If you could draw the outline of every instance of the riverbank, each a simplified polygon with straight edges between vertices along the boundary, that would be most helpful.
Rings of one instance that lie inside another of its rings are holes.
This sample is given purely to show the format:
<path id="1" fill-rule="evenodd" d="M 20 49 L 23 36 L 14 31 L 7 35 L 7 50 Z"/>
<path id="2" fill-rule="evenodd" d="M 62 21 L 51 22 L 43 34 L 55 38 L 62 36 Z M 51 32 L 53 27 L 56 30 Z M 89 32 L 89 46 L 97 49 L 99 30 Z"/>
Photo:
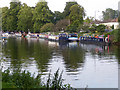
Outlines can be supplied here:
<path id="1" fill-rule="evenodd" d="M 114 42 L 111 44 L 119 46 L 120 44 L 120 42 Z"/>
<path id="2" fill-rule="evenodd" d="M 71 88 L 69 84 L 65 84 L 65 85 L 63 84 L 62 73 L 62 71 L 59 75 L 59 68 L 54 74 L 54 76 L 51 76 L 50 72 L 48 76 L 47 82 L 43 82 L 41 79 L 41 75 L 39 73 L 36 77 L 33 75 L 31 75 L 31 73 L 27 71 L 21 71 L 17 70 L 12 72 L 11 74 L 9 69 L 8 69 L 3 72 L 2 73 L 2 86 L 3 90 L 5 88 L 27 88 L 25 89 L 29 88 L 27 89 L 34 88 L 43 88 L 50 89 L 48 88 L 61 89 L 65 88 L 69 89 Z"/>

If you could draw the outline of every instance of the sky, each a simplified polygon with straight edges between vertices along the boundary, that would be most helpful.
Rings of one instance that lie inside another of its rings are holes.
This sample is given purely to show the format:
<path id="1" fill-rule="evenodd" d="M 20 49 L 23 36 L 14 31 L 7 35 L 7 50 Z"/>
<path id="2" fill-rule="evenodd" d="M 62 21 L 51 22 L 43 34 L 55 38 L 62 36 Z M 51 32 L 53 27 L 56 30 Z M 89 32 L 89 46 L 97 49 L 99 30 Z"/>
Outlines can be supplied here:
<path id="1" fill-rule="evenodd" d="M 105 11 L 107 7 L 108 8 L 111 8 L 115 10 L 118 10 L 118 3 L 120 0 L 46 0 L 48 3 L 48 5 L 51 11 L 52 9 L 53 13 L 54 11 L 58 11 L 63 12 L 64 9 L 66 5 L 66 2 L 73 1 L 79 2 L 77 3 L 84 7 L 85 11 L 87 16 L 91 16 L 97 18 L 97 19 L 101 19 L 102 17 L 102 11 Z M 21 1 L 23 3 L 25 3 L 29 6 L 35 6 L 38 1 L 39 0 L 18 0 Z M 9 4 L 11 0 L 0 0 L 0 7 L 8 6 L 9 8 Z"/>

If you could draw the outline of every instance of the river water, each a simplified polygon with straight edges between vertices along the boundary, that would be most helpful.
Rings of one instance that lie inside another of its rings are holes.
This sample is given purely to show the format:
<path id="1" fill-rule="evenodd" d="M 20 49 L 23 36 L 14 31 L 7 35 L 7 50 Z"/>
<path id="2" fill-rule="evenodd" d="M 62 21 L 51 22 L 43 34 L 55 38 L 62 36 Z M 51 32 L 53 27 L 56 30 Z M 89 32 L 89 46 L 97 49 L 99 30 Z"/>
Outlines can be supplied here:
<path id="1" fill-rule="evenodd" d="M 118 64 L 120 61 L 120 47 L 118 46 L 105 46 L 93 44 L 86 44 L 78 42 L 71 42 L 67 43 L 67 42 L 62 43 L 50 41 L 42 39 L 36 40 L 38 39 L 32 39 L 12 38 L 8 38 L 7 42 L 2 42 L 1 47 L 2 48 L 1 53 L 1 61 L 2 69 L 3 71 L 7 69 L 8 67 L 12 71 L 16 69 L 27 70 L 33 74 L 37 75 L 38 73 L 42 73 L 42 78 L 45 82 L 47 78 L 49 73 L 53 74 L 59 69 L 61 73 L 63 70 L 63 75 L 62 77 L 64 81 L 65 85 L 69 83 L 72 87 L 77 88 L 84 88 L 88 85 L 88 88 L 118 88 Z"/>

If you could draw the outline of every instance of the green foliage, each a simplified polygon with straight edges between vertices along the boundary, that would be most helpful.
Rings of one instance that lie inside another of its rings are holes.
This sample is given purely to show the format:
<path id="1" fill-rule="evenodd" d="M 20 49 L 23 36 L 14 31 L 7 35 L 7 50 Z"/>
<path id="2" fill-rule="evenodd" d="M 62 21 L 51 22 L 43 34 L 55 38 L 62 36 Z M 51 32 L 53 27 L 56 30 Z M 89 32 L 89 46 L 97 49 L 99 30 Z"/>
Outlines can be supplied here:
<path id="1" fill-rule="evenodd" d="M 106 26 L 104 25 L 98 25 L 96 28 L 97 31 L 101 33 L 105 32 L 105 30 Z"/>
<path id="2" fill-rule="evenodd" d="M 10 70 L 8 69 L 9 70 L 5 70 L 2 74 L 3 78 L 2 76 L 2 82 L 6 83 L 7 84 L 12 84 L 12 86 L 14 86 L 18 88 L 34 88 L 32 87 L 36 88 L 41 86 L 41 79 L 39 74 L 35 79 L 33 74 L 32 78 L 30 72 L 22 71 L 22 72 L 19 70 L 13 71 L 12 75 L 11 73 L 10 75 Z M 5 88 L 7 88 L 6 86 Z"/>
<path id="3" fill-rule="evenodd" d="M 78 30 L 78 31 L 89 32 L 89 26 L 87 25 L 81 25 L 83 24 L 79 25 Z"/>
<path id="4" fill-rule="evenodd" d="M 72 28 L 69 29 L 71 30 L 70 32 L 73 30 L 75 33 L 75 31 L 79 31 L 80 27 L 79 28 L 77 27 L 81 25 L 78 25 L 78 21 L 79 19 L 79 24 L 83 24 L 83 17 L 85 16 L 84 9 L 82 6 L 78 5 L 78 3 L 76 2 L 67 2 L 63 13 L 59 12 L 60 11 L 55 11 L 54 13 L 50 10 L 49 9 L 49 8 L 46 1 L 44 0 L 37 3 L 35 7 L 31 7 L 27 6 L 24 2 L 21 6 L 21 2 L 15 0 L 15 1 L 10 3 L 10 8 L 6 7 L 3 7 L 2 10 L 2 29 L 5 31 L 21 31 L 28 32 L 28 28 L 30 32 L 40 32 L 40 30 L 44 24 L 51 23 L 56 24 L 54 31 L 59 31 L 63 28 L 65 31 L 67 26 Z M 74 31 L 73 29 L 75 27 Z M 43 33 L 44 30 L 42 30 Z M 51 31 L 49 30 L 47 30 L 47 31 Z M 68 28 L 67 30 L 69 31 Z M 75 25 L 76 23 L 77 25 Z M 46 33 L 46 29 L 45 31 Z"/>
<path id="5" fill-rule="evenodd" d="M 40 30 L 42 32 L 52 32 L 54 27 L 54 24 L 52 23 L 46 23 L 45 26 L 44 24 Z"/>
<path id="6" fill-rule="evenodd" d="M 103 14 L 103 20 L 107 20 L 116 19 L 118 16 L 118 11 L 116 10 L 110 9 L 112 8 L 107 8 L 106 10 L 102 12 Z"/>
<path id="7" fill-rule="evenodd" d="M 104 25 L 100 25 L 96 26 L 94 23 L 89 29 L 92 33 L 95 33 L 96 31 L 102 34 L 104 31 L 105 33 L 105 30 L 106 26 Z"/>
<path id="8" fill-rule="evenodd" d="M 83 17 L 85 16 L 84 9 L 83 7 L 77 4 L 76 4 L 70 7 L 70 13 L 69 18 L 71 22 L 71 23 L 75 21 L 75 20 L 79 20 L 79 23 L 82 24 L 83 22 Z"/>
<path id="9" fill-rule="evenodd" d="M 67 26 L 71 23 L 70 22 L 68 19 L 63 19 L 59 21 L 58 21 L 55 26 L 54 31 L 54 32 L 58 32 L 62 30 L 64 30 L 65 31 Z"/>
<path id="10" fill-rule="evenodd" d="M 116 30 L 115 29 L 114 36 L 114 42 L 120 42 L 120 29 Z"/>
<path id="11" fill-rule="evenodd" d="M 63 13 L 64 17 L 65 18 L 69 16 L 70 14 L 70 7 L 76 4 L 79 4 L 76 2 L 66 2 L 66 6 Z"/>
<path id="12" fill-rule="evenodd" d="M 120 24 L 120 11 L 117 13 L 119 13 L 118 16 L 118 21 Z"/>
<path id="13" fill-rule="evenodd" d="M 46 89 L 54 88 L 55 90 L 58 89 L 62 89 L 64 88 L 71 89 L 71 88 L 69 84 L 63 85 L 63 80 L 62 78 L 63 70 L 59 76 L 59 69 L 57 70 L 52 79 L 49 72 L 49 74 L 47 82 L 42 83 L 41 79 L 41 75 L 39 73 L 35 78 L 34 74 L 33 76 L 29 73 L 31 72 L 26 71 L 16 70 L 14 70 L 11 74 L 9 69 L 8 69 L 3 72 L 2 73 L 3 77 L 2 78 L 3 85 L 2 83 L 3 88 L 24 88 L 22 89 L 26 88 L 24 89 L 37 88 L 48 88 Z"/>
<path id="14" fill-rule="evenodd" d="M 14 83 L 8 83 L 2 82 L 2 88 L 17 88 Z"/>
<path id="15" fill-rule="evenodd" d="M 0 32 L 2 28 L 2 8 L 0 8 Z"/>
<path id="16" fill-rule="evenodd" d="M 73 24 L 68 25 L 68 28 L 67 26 L 66 31 L 71 32 L 69 33 L 76 32 L 79 25 L 79 20 L 77 20 L 72 23 Z"/>
<path id="17" fill-rule="evenodd" d="M 94 24 L 89 28 L 90 32 L 95 33 L 96 29 L 97 26 Z"/>
<path id="18" fill-rule="evenodd" d="M 50 12 L 48 5 L 47 7 L 47 2 L 38 2 L 36 6 L 34 11 L 33 12 L 33 19 L 34 23 L 33 28 L 34 28 L 34 32 L 39 32 L 41 27 L 45 24 L 48 23 L 50 23 L 52 19 L 51 20 L 52 15 L 51 10 Z"/>
<path id="19" fill-rule="evenodd" d="M 64 18 L 63 15 L 64 14 L 58 11 L 55 11 L 54 13 L 54 17 L 53 21 L 54 19 L 53 23 L 56 24 L 57 22 L 58 21 Z"/>
<path id="20" fill-rule="evenodd" d="M 70 7 L 70 12 L 69 16 L 70 22 L 71 23 L 67 28 L 66 30 L 72 32 L 78 32 L 80 28 L 81 24 L 83 24 L 83 17 L 85 16 L 84 9 L 83 7 L 77 4 L 73 5 Z"/>
<path id="21" fill-rule="evenodd" d="M 87 17 L 84 21 L 84 23 L 90 25 L 90 24 L 93 20 L 93 17 Z"/>
<path id="22" fill-rule="evenodd" d="M 9 12 L 8 11 L 8 7 L 3 7 L 2 10 L 2 29 L 5 31 L 7 31 L 7 19 Z"/>
<path id="23" fill-rule="evenodd" d="M 61 89 L 63 88 L 63 84 L 61 83 L 63 83 L 62 76 L 63 70 L 60 75 L 59 77 L 59 68 L 54 75 L 54 76 L 51 80 L 50 75 L 50 73 L 48 77 L 47 84 L 46 83 L 47 86 L 46 87 L 48 88 Z"/>
<path id="24" fill-rule="evenodd" d="M 18 20 L 17 15 L 21 7 L 21 3 L 19 2 L 11 2 L 10 4 L 10 8 L 8 12 L 9 12 L 7 18 L 7 30 L 12 31 L 17 30 L 17 22 Z"/>
<path id="25" fill-rule="evenodd" d="M 28 32 L 28 28 L 31 32 L 32 30 L 33 23 L 32 20 L 32 16 L 33 16 L 32 12 L 32 8 L 29 7 L 24 3 L 19 12 L 17 16 L 18 16 L 18 21 L 17 26 L 18 24 L 18 30 L 20 31 L 21 30 L 25 32 Z"/>

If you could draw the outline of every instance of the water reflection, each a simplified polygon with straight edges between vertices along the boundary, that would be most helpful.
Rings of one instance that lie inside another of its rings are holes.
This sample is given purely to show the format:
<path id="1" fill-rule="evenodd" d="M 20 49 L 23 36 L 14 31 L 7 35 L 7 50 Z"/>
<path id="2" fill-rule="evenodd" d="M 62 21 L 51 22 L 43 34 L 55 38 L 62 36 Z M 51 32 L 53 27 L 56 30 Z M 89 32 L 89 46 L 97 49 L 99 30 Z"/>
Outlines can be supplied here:
<path id="1" fill-rule="evenodd" d="M 115 46 L 115 54 L 118 60 L 118 61 L 120 65 L 120 46 Z"/>
<path id="2" fill-rule="evenodd" d="M 39 41 L 31 40 L 30 41 L 25 39 L 26 40 L 19 38 L 10 38 L 9 37 L 8 42 L 7 44 L 3 46 L 3 52 L 6 57 L 6 59 L 9 58 L 11 59 L 11 66 L 14 68 L 18 68 L 22 67 L 23 62 L 25 67 L 26 66 L 28 65 L 29 66 L 35 59 L 38 68 L 40 71 L 47 70 L 47 64 L 49 60 L 50 57 L 51 59 L 51 51 L 48 46 L 43 43 L 39 43 Z"/>
<path id="3" fill-rule="evenodd" d="M 116 83 L 117 77 L 117 61 L 116 56 L 120 62 L 120 54 L 119 56 L 120 47 L 108 46 L 90 44 L 86 44 L 75 42 L 55 42 L 42 39 L 37 39 L 33 38 L 33 39 L 13 38 L 8 38 L 8 42 L 3 43 L 2 48 L 2 54 L 3 58 L 2 63 L 5 70 L 8 66 L 9 67 L 13 70 L 18 69 L 24 70 L 24 69 L 28 70 L 32 73 L 38 73 L 43 72 L 45 78 L 46 76 L 51 69 L 52 74 L 53 73 L 59 68 L 60 70 L 64 70 L 63 76 L 65 81 L 65 83 L 70 83 L 72 86 L 77 88 L 84 87 L 89 84 L 89 87 L 95 87 L 100 88 L 98 84 L 102 84 L 100 86 L 103 88 L 108 86 L 108 82 L 112 81 L 111 82 L 111 87 L 113 88 L 117 87 Z M 99 81 L 101 80 L 105 81 L 102 79 L 106 79 L 108 80 L 104 83 L 100 83 Z M 78 83 L 78 85 L 75 84 Z"/>

